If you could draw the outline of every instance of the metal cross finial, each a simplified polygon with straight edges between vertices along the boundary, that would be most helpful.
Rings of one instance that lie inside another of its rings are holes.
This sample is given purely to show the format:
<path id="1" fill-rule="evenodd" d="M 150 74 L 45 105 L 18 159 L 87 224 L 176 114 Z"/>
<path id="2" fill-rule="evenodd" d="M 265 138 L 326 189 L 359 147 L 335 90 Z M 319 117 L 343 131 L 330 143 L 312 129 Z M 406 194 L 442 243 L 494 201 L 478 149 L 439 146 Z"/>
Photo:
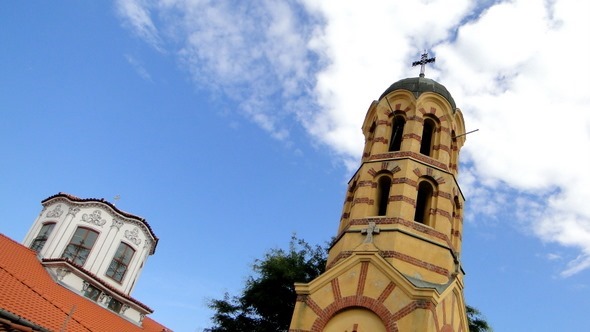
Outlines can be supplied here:
<path id="1" fill-rule="evenodd" d="M 365 229 L 361 230 L 361 234 L 365 234 L 367 235 L 364 241 L 364 243 L 372 243 L 373 241 L 373 234 L 378 234 L 380 231 L 378 227 L 376 227 L 376 223 L 374 222 L 369 222 L 368 225 L 369 226 Z"/>
<path id="2" fill-rule="evenodd" d="M 428 58 L 428 54 L 425 50 L 424 52 L 421 56 L 421 60 L 419 61 L 414 61 L 412 64 L 413 67 L 419 65 L 421 66 L 420 77 L 424 77 L 425 67 L 426 64 L 429 63 L 435 62 L 435 58 L 436 57 Z"/>

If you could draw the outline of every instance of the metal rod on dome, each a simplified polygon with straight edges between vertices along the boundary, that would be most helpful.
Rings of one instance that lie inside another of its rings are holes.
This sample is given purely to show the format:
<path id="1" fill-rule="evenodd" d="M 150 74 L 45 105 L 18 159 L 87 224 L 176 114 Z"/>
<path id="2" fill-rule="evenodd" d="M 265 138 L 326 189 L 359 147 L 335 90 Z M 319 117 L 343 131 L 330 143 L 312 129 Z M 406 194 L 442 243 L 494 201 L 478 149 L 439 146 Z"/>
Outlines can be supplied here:
<path id="1" fill-rule="evenodd" d="M 465 136 L 471 133 L 473 133 L 479 131 L 479 129 L 474 129 L 476 130 L 473 130 L 469 132 L 459 135 L 454 136 L 453 138 L 455 138 L 455 139 L 459 137 Z"/>
<path id="2" fill-rule="evenodd" d="M 393 109 L 390 103 L 389 102 L 388 98 L 386 96 L 385 99 L 388 105 L 391 112 L 393 113 Z"/>

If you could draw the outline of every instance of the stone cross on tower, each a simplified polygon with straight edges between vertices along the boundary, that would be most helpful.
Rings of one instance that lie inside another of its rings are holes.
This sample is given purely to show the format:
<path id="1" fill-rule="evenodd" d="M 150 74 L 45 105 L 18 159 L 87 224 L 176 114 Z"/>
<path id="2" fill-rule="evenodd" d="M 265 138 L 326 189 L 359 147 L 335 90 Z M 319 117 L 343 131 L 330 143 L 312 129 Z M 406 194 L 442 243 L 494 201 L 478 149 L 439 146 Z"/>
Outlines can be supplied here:
<path id="1" fill-rule="evenodd" d="M 412 62 L 412 66 L 416 66 L 419 65 L 421 66 L 420 77 L 424 77 L 425 70 L 425 66 L 428 62 L 429 63 L 435 62 L 435 57 L 429 58 L 428 59 L 428 54 L 425 50 L 424 52 L 421 56 L 421 60 Z"/>
<path id="2" fill-rule="evenodd" d="M 376 223 L 374 222 L 369 222 L 367 228 L 362 230 L 361 231 L 362 234 L 366 234 L 367 235 L 364 241 L 364 243 L 372 243 L 373 241 L 373 234 L 378 234 L 380 231 L 378 227 L 376 227 Z"/>

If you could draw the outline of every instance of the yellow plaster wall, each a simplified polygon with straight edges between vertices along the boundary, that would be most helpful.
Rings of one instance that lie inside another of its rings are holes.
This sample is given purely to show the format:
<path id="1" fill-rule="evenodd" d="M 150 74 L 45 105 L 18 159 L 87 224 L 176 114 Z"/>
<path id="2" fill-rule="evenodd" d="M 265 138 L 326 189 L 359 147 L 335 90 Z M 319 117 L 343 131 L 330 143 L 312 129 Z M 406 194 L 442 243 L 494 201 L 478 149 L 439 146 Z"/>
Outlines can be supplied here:
<path id="1" fill-rule="evenodd" d="M 329 305 L 330 303 L 334 302 L 335 298 L 333 293 L 331 284 L 327 282 L 323 287 L 319 288 L 316 292 L 310 295 L 312 299 L 313 300 L 321 307 L 325 307 Z"/>
<path id="2" fill-rule="evenodd" d="M 364 295 L 373 298 L 378 298 L 385 288 L 389 285 L 390 281 L 384 273 L 373 265 L 369 265 L 368 268 L 366 279 L 364 287 Z"/>
<path id="3" fill-rule="evenodd" d="M 434 322 L 433 316 L 431 311 L 426 309 L 415 309 L 412 313 L 405 316 L 397 321 L 397 326 L 399 331 L 408 332 L 437 332 L 436 326 Z"/>

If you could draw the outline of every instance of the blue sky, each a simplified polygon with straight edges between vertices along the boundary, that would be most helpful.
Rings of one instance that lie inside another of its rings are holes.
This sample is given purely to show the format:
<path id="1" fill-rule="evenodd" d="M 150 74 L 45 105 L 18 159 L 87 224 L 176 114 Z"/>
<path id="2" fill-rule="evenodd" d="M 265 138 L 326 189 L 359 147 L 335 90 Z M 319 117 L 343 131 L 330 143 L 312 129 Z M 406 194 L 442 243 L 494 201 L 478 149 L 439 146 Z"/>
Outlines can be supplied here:
<path id="1" fill-rule="evenodd" d="M 152 317 L 176 331 L 198 331 L 210 325 L 206 299 L 239 292 L 254 260 L 270 248 L 286 246 L 293 231 L 311 243 L 323 244 L 336 234 L 347 181 L 358 164 L 363 142 L 360 127 L 368 106 L 395 80 L 419 74 L 410 64 L 426 48 L 438 59 L 425 73 L 448 87 L 464 114 L 468 130 L 481 129 L 469 135 L 462 156 L 460 184 L 467 198 L 462 260 L 466 274 L 466 301 L 482 310 L 497 331 L 576 331 L 586 324 L 590 270 L 590 180 L 587 170 L 590 159 L 590 98 L 585 80 L 590 74 L 588 61 L 571 62 L 590 53 L 587 3 L 557 0 L 496 2 L 442 1 L 372 1 L 361 6 L 338 1 L 261 1 L 254 4 L 226 1 L 122 1 L 4 2 L 0 5 L 0 147 L 4 157 L 0 159 L 0 232 L 20 242 L 41 210 L 40 200 L 59 192 L 111 200 L 119 194 L 118 208 L 146 218 L 160 239 L 156 254 L 150 258 L 132 296 L 156 310 Z"/>

